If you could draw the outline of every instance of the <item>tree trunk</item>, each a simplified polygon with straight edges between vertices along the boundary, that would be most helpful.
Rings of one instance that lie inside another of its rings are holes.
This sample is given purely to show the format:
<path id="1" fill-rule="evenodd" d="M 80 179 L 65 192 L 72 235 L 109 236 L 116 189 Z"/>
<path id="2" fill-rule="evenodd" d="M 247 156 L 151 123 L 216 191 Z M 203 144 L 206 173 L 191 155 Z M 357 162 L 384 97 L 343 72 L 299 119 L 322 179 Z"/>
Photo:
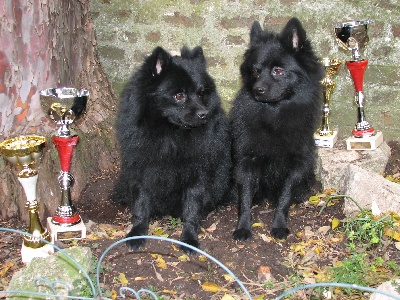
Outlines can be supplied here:
<path id="1" fill-rule="evenodd" d="M 87 89 L 90 93 L 86 113 L 71 126 L 71 131 L 79 135 L 79 142 L 74 151 L 71 168 L 75 181 L 71 189 L 72 201 L 76 200 L 91 176 L 97 176 L 101 171 L 115 166 L 116 150 L 115 136 L 113 127 L 116 107 L 116 97 L 98 59 L 95 33 L 90 15 L 89 0 L 13 0 L 0 3 L 0 141 L 23 134 L 37 134 L 46 136 L 47 142 L 39 169 L 39 179 L 37 187 L 37 195 L 39 203 L 39 213 L 41 218 L 51 215 L 60 203 L 60 189 L 57 178 L 60 168 L 58 154 L 50 137 L 56 133 L 56 127 L 41 108 L 39 96 L 39 91 L 47 88 L 64 86 Z M 4 219 L 17 216 L 27 222 L 28 214 L 24 207 L 26 200 L 23 190 L 9 164 L 0 157 L 0 216 Z"/>

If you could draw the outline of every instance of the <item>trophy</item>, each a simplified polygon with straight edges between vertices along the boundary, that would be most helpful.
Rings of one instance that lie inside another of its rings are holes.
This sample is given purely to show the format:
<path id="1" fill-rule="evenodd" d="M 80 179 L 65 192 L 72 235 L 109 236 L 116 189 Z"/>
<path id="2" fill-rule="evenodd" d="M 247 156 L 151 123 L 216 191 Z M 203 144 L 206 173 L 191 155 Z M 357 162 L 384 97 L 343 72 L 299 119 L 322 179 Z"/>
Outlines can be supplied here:
<path id="1" fill-rule="evenodd" d="M 345 50 L 351 50 L 351 61 L 346 61 L 346 65 L 350 72 L 355 88 L 355 102 L 357 106 L 357 121 L 353 130 L 352 131 L 352 136 L 356 139 L 347 139 L 347 148 L 357 150 L 374 150 L 383 141 L 382 132 L 375 136 L 375 130 L 366 119 L 364 108 L 365 100 L 363 92 L 363 83 L 364 75 L 368 62 L 366 59 L 361 59 L 360 49 L 364 47 L 369 41 L 367 29 L 367 25 L 374 22 L 371 20 L 363 20 L 359 21 L 350 21 L 335 25 L 334 28 L 335 33 L 338 44 Z"/>
<path id="2" fill-rule="evenodd" d="M 16 166 L 18 170 L 17 177 L 23 188 L 27 199 L 26 206 L 29 212 L 29 227 L 28 232 L 30 235 L 24 235 L 21 251 L 22 261 L 26 263 L 30 262 L 33 257 L 45 257 L 55 252 L 54 248 L 42 240 L 50 242 L 51 238 L 49 233 L 46 229 L 42 227 L 37 210 L 38 206 L 38 202 L 36 196 L 36 188 L 38 177 L 38 172 L 36 167 L 39 163 L 42 156 L 42 149 L 44 148 L 46 141 L 45 137 L 34 135 L 28 135 L 8 139 L 0 143 L 0 152 L 11 165 Z"/>
<path id="3" fill-rule="evenodd" d="M 48 219 L 48 225 L 54 240 L 57 240 L 57 232 L 80 231 L 83 239 L 86 235 L 86 229 L 76 209 L 71 200 L 70 189 L 74 182 L 74 178 L 70 172 L 70 167 L 74 148 L 78 142 L 79 136 L 71 134 L 69 127 L 74 121 L 82 115 L 85 110 L 89 94 L 88 90 L 65 87 L 60 88 L 51 88 L 40 91 L 40 99 L 42 107 L 48 114 L 51 120 L 55 122 L 58 127 L 57 134 L 53 135 L 52 139 L 57 149 L 60 161 L 61 169 L 58 179 L 61 190 L 61 203 L 57 208 L 52 217 Z"/>
<path id="4" fill-rule="evenodd" d="M 326 76 L 322 81 L 323 89 L 324 101 L 322 109 L 323 115 L 321 124 L 319 128 L 314 136 L 316 145 L 320 147 L 328 147 L 332 148 L 337 140 L 337 136 L 338 132 L 331 130 L 329 122 L 330 109 L 329 105 L 331 95 L 336 85 L 332 78 L 332 77 L 336 75 L 338 71 L 341 64 L 341 61 L 337 59 L 323 58 L 321 62 L 324 66 L 326 72 Z"/>

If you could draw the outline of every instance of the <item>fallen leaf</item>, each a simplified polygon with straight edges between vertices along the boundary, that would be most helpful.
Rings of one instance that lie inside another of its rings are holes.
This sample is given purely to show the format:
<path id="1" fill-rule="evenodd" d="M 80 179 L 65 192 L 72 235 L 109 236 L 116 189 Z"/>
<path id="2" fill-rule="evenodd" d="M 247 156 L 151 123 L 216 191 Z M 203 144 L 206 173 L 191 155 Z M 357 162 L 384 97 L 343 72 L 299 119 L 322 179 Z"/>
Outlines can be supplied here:
<path id="1" fill-rule="evenodd" d="M 340 224 L 340 220 L 336 218 L 334 218 L 331 223 L 331 225 L 332 229 L 333 229 L 337 228 Z"/>
<path id="2" fill-rule="evenodd" d="M 315 195 L 313 195 L 309 197 L 309 202 L 313 205 L 318 205 L 320 203 L 321 199 L 321 198 Z"/>
<path id="3" fill-rule="evenodd" d="M 14 266 L 14 262 L 6 262 L 8 263 L 4 263 L 1 267 L 0 273 L 0 277 L 3 277 L 7 272 L 10 268 Z"/>
<path id="4" fill-rule="evenodd" d="M 164 289 L 165 290 L 160 291 L 165 294 L 173 295 L 177 294 L 177 291 Z"/>
<path id="5" fill-rule="evenodd" d="M 140 277 L 136 277 L 135 276 L 134 281 L 144 281 L 148 280 L 148 277 L 142 277 L 138 276 Z"/>
<path id="6" fill-rule="evenodd" d="M 178 257 L 178 260 L 182 262 L 186 262 L 191 260 L 190 259 L 188 255 L 184 254 L 182 254 L 182 255 Z"/>
<path id="7" fill-rule="evenodd" d="M 395 231 L 391 229 L 388 229 L 384 231 L 384 235 L 389 237 L 397 241 L 400 241 L 400 233 L 397 231 Z"/>
<path id="8" fill-rule="evenodd" d="M 272 277 L 271 275 L 271 271 L 269 266 L 260 266 L 258 269 L 258 281 L 261 283 L 268 282 L 266 281 L 271 281 Z"/>
<path id="9" fill-rule="evenodd" d="M 223 274 L 224 279 L 229 282 L 233 282 L 236 280 L 229 274 Z"/>
<path id="10" fill-rule="evenodd" d="M 201 255 L 198 257 L 199 261 L 203 262 L 207 261 L 207 257 L 203 255 Z"/>
<path id="11" fill-rule="evenodd" d="M 254 223 L 253 222 L 252 227 L 264 227 L 264 224 L 260 222 L 256 223 Z"/>
<path id="12" fill-rule="evenodd" d="M 232 296 L 228 294 L 224 294 L 224 296 L 220 299 L 223 300 L 234 300 L 236 299 Z"/>
<path id="13" fill-rule="evenodd" d="M 218 293 L 216 292 L 223 291 L 227 291 L 227 289 L 221 287 L 214 283 L 208 282 L 206 282 L 201 285 L 203 290 L 209 292 Z"/>
<path id="14" fill-rule="evenodd" d="M 111 296 L 110 294 L 111 298 L 111 299 L 115 300 L 117 298 L 118 294 L 114 289 L 112 290 L 111 291 Z"/>
<path id="15" fill-rule="evenodd" d="M 118 280 L 119 278 L 119 281 L 121 284 L 126 286 L 126 284 L 127 286 L 129 282 L 128 281 L 126 278 L 125 274 L 123 273 L 119 273 Z"/>
<path id="16" fill-rule="evenodd" d="M 218 223 L 213 223 L 210 227 L 206 229 L 206 231 L 211 233 L 216 230 L 217 224 Z"/>
<path id="17" fill-rule="evenodd" d="M 400 250 L 400 242 L 396 242 L 394 243 L 396 248 L 399 250 Z"/>
<path id="18" fill-rule="evenodd" d="M 165 261 L 162 257 L 161 255 L 157 254 L 151 254 L 151 255 L 156 261 L 156 266 L 159 268 L 163 269 L 167 269 L 167 265 Z"/>

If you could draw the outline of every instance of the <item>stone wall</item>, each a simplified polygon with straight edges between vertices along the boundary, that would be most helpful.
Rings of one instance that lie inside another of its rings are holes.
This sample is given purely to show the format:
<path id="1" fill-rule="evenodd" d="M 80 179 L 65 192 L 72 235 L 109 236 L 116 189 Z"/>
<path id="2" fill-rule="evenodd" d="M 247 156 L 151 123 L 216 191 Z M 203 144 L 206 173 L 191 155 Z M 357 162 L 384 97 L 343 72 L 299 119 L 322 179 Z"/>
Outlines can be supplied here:
<path id="1" fill-rule="evenodd" d="M 343 61 L 350 58 L 350 53 L 339 48 L 334 38 L 333 25 L 350 20 L 373 19 L 374 23 L 368 26 L 370 42 L 362 51 L 362 56 L 370 61 L 365 74 L 364 91 L 366 98 L 366 116 L 375 128 L 382 131 L 386 140 L 392 139 L 400 140 L 400 66 L 400 5 L 398 0 L 322 0 L 318 1 L 306 0 L 175 0 L 91 0 L 93 18 L 98 38 L 100 59 L 117 93 L 121 91 L 122 86 L 147 54 L 151 52 L 154 47 L 159 45 L 170 51 L 178 51 L 182 45 L 194 46 L 201 45 L 208 60 L 209 73 L 215 78 L 225 109 L 229 110 L 231 102 L 240 86 L 239 67 L 249 39 L 249 29 L 254 20 L 258 20 L 267 29 L 279 31 L 291 16 L 295 16 L 300 19 L 319 57 L 339 58 Z M 344 64 L 335 78 L 337 85 L 331 100 L 331 124 L 334 129 L 338 129 L 340 139 L 349 136 L 356 119 L 353 83 Z"/>

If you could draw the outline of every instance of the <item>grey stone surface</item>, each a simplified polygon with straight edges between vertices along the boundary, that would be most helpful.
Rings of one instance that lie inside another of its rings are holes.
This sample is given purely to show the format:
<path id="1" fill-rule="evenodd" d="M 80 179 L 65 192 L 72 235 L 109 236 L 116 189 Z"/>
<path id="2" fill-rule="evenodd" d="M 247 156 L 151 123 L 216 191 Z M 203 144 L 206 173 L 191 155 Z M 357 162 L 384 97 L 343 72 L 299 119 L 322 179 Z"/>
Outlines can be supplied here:
<path id="1" fill-rule="evenodd" d="M 400 185 L 385 179 L 383 176 L 364 169 L 362 167 L 352 164 L 351 163 L 345 171 L 343 180 L 339 190 L 341 194 L 349 195 L 352 198 L 364 209 L 373 209 L 376 213 L 389 211 L 400 212 Z M 359 210 L 354 202 L 347 198 L 346 197 L 344 211 L 346 215 Z"/>
<path id="2" fill-rule="evenodd" d="M 384 283 L 381 284 L 377 289 L 390 295 L 396 296 L 398 300 L 400 298 L 400 294 L 398 290 L 395 289 L 400 287 L 400 279 L 394 279 L 395 285 L 392 284 L 392 281 L 388 281 Z M 373 293 L 370 298 L 370 300 L 392 300 L 395 298 L 384 295 L 376 293 Z M 395 286 L 397 283 L 397 287 Z"/>
<path id="3" fill-rule="evenodd" d="M 53 294 L 52 290 L 46 282 L 41 280 L 35 285 L 35 281 L 40 278 L 44 279 L 52 283 L 59 281 L 66 284 L 54 283 L 57 295 L 64 296 L 68 296 L 68 290 L 76 289 L 80 291 L 82 286 L 86 283 L 84 275 L 80 271 L 79 269 L 70 259 L 60 252 L 54 252 L 56 253 L 46 258 L 34 258 L 27 266 L 16 273 L 11 280 L 8 291 L 12 291 L 21 290 L 29 292 L 36 292 L 49 294 Z M 80 264 L 87 273 L 92 263 L 92 253 L 90 248 L 86 247 L 71 247 L 73 248 L 64 249 L 65 252 Z M 9 294 L 8 299 L 40 299 L 33 295 L 21 294 Z M 74 296 L 79 296 L 78 294 L 74 294 Z M 76 284 L 80 281 L 79 285 Z"/>
<path id="4" fill-rule="evenodd" d="M 320 161 L 319 175 L 324 188 L 333 188 L 338 190 L 342 183 L 347 169 L 350 164 L 362 167 L 364 169 L 377 174 L 382 174 L 384 171 L 388 160 L 390 156 L 390 148 L 385 141 L 382 145 L 375 150 L 371 151 L 364 151 L 348 150 L 341 148 L 318 148 L 318 154 Z"/>

